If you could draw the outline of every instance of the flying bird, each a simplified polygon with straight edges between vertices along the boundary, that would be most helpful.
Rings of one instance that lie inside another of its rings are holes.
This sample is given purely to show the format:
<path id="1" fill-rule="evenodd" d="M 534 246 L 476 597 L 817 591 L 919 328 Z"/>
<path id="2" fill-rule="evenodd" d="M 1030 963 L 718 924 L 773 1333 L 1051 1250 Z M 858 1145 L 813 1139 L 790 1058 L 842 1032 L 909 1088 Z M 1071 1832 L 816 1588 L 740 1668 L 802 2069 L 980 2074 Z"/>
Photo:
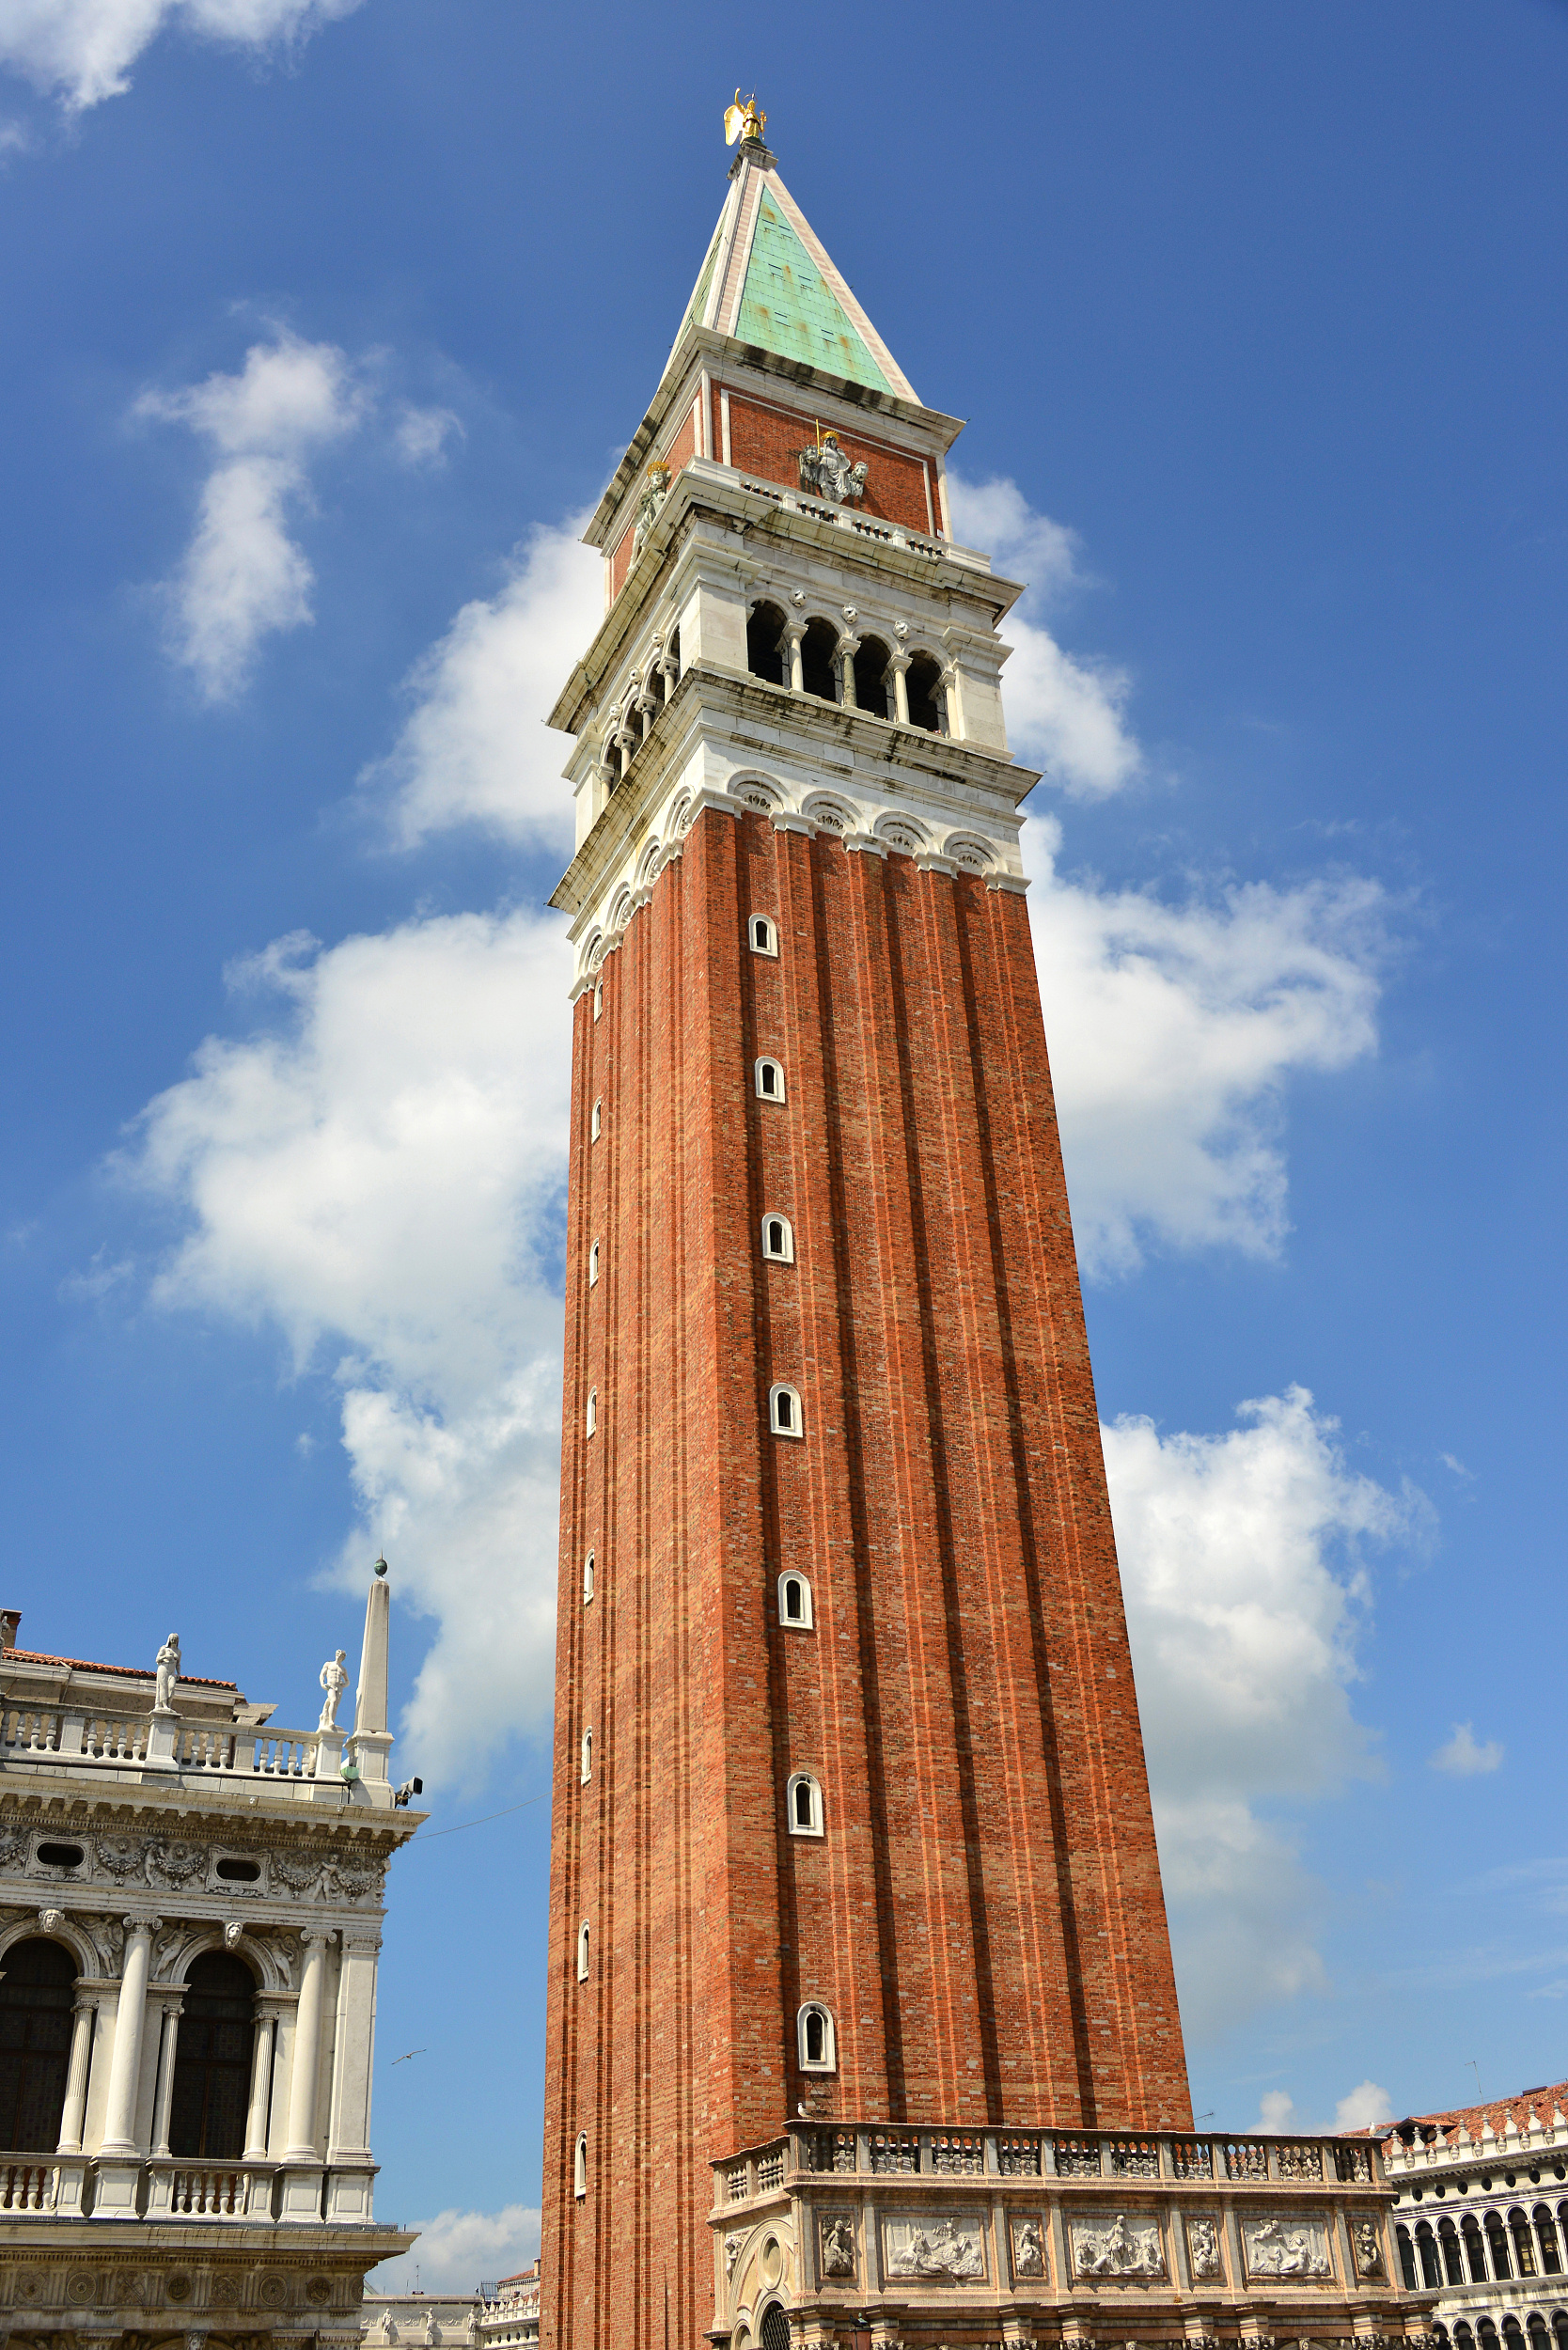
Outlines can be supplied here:
<path id="1" fill-rule="evenodd" d="M 393 2066 L 408 2060 L 416 2056 L 428 2052 L 427 2049 L 422 2048 L 407 2052 L 402 2056 L 393 2061 Z"/>

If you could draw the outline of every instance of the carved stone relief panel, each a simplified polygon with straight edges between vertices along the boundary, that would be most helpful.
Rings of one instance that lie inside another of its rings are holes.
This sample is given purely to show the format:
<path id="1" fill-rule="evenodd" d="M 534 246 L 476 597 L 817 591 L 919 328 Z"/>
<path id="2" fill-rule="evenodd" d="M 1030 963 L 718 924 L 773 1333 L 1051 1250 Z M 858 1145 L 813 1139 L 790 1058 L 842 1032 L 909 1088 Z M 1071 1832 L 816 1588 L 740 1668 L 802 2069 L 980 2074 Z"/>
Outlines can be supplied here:
<path id="1" fill-rule="evenodd" d="M 1368 2216 L 1354 2221 L 1351 2232 L 1357 2274 L 1364 2279 L 1379 2278 L 1385 2272 L 1380 2232 L 1376 2221 Z"/>
<path id="2" fill-rule="evenodd" d="M 853 2215 L 842 2213 L 822 2214 L 819 2219 L 819 2271 L 824 2280 L 842 2282 L 854 2280 L 856 2273 L 856 2254 Z"/>
<path id="3" fill-rule="evenodd" d="M 1305 2281 L 1328 2281 L 1333 2273 L 1325 2221 L 1307 2214 L 1270 2217 L 1244 2217 L 1240 2227 L 1248 2278 L 1267 2278 Z"/>
<path id="4" fill-rule="evenodd" d="M 1212 2215 L 1189 2217 L 1186 2222 L 1188 2258 L 1190 2273 L 1195 2283 L 1223 2282 L 1224 2273 L 1219 2223 Z"/>
<path id="5" fill-rule="evenodd" d="M 1048 2278 L 1047 2226 L 1043 2213 L 1012 2214 L 1010 2220 L 1011 2272 L 1015 2282 L 1043 2281 Z"/>
<path id="6" fill-rule="evenodd" d="M 978 2218 L 919 2214 L 883 2217 L 884 2273 L 890 2281 L 982 2281 L 987 2275 L 983 2223 Z"/>
<path id="7" fill-rule="evenodd" d="M 1074 2275 L 1085 2280 L 1163 2280 L 1168 2273 L 1158 2220 L 1139 2215 L 1131 2219 L 1123 2213 L 1096 2213 L 1073 2217 L 1070 2226 Z"/>

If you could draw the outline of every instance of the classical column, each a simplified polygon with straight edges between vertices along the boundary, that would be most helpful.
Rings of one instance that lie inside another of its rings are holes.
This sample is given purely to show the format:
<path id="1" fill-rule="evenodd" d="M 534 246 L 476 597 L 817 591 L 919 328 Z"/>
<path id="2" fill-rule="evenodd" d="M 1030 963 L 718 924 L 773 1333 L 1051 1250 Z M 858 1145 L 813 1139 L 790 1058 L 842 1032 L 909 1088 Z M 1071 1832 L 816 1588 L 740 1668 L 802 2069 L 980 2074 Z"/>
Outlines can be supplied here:
<path id="1" fill-rule="evenodd" d="M 334 2163 L 355 2159 L 369 2160 L 369 2124 L 379 1935 L 351 1927 L 344 1929 L 337 2007 L 337 2029 L 329 2134 L 328 2160 Z"/>
<path id="2" fill-rule="evenodd" d="M 127 1935 L 124 1964 L 117 2011 L 102 2153 L 133 2156 L 137 2153 L 134 2132 L 142 2042 L 152 1936 L 162 1926 L 162 1919 L 128 1917 L 123 1920 Z"/>
<path id="3" fill-rule="evenodd" d="M 862 641 L 852 633 L 846 632 L 838 640 L 836 651 L 839 658 L 841 687 L 841 707 L 854 711 L 857 706 L 854 662 Z"/>
<path id="4" fill-rule="evenodd" d="M 63 2154 L 82 2152 L 87 2079 L 98 2002 L 95 1995 L 79 1995 L 73 2007 L 73 2027 L 58 2152 Z"/>
<path id="5" fill-rule="evenodd" d="M 263 2160 L 267 2154 L 269 2096 L 277 2018 L 275 2008 L 259 2003 L 255 2030 L 252 2071 L 243 2160 Z"/>
<path id="6" fill-rule="evenodd" d="M 792 620 L 787 622 L 783 633 L 782 647 L 786 653 L 790 690 L 797 696 L 804 693 L 803 650 L 804 625 Z"/>
<path id="7" fill-rule="evenodd" d="M 155 2157 L 166 2157 L 170 2154 L 169 2129 L 179 2023 L 183 2005 L 178 1996 L 161 2001 L 163 2024 L 158 2059 L 152 2137 L 152 2152 Z"/>
<path id="8" fill-rule="evenodd" d="M 316 2141 L 321 2043 L 327 1935 L 318 1929 L 302 1934 L 306 1953 L 296 2016 L 290 2092 L 288 2140 L 284 2159 L 290 2161 L 311 2161 L 319 2158 Z"/>
<path id="9" fill-rule="evenodd" d="M 951 739 L 962 739 L 964 731 L 962 689 L 962 674 L 956 663 L 949 662 L 942 668 L 938 682 L 946 718 L 945 733 Z"/>
<path id="10" fill-rule="evenodd" d="M 893 679 L 894 715 L 898 724 L 907 727 L 909 723 L 907 686 L 907 671 L 911 657 L 907 652 L 898 651 L 891 656 L 888 665 L 888 673 Z"/>

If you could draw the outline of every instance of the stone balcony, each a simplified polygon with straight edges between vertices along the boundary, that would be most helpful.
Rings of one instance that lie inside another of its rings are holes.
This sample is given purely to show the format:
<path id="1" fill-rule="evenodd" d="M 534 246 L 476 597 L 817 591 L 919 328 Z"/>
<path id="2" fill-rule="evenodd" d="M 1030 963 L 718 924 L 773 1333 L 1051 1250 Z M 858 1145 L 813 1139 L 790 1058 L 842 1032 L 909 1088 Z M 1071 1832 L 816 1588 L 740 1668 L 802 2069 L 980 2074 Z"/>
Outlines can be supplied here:
<path id="1" fill-rule="evenodd" d="M 714 2165 L 715 2338 L 752 2350 L 769 2302 L 781 2302 L 803 2342 L 837 2342 L 846 2331 L 883 2350 L 928 2324 L 940 2325 L 944 2342 L 1033 2340 L 1041 2325 L 1121 2344 L 1153 2332 L 1206 2350 L 1226 2334 L 1258 2349 L 1278 2340 L 1377 2344 L 1397 2334 L 1426 2342 L 1431 2296 L 1408 2296 L 1400 2281 L 1387 2217 L 1392 2197 L 1372 2140 L 980 2128 L 963 2131 L 861 2123 L 792 2126 L 784 2137 Z"/>
<path id="2" fill-rule="evenodd" d="M 0 1774 L 41 1779 L 63 1776 L 118 1785 L 204 1782 L 229 1793 L 247 1787 L 300 1802 L 343 1804 L 346 1793 L 379 1809 L 392 1806 L 386 1762 L 389 1736 L 284 1729 L 267 1724 L 188 1719 L 182 1713 L 118 1713 L 81 1703 L 34 1704 L 12 1693 L 0 1700 Z"/>

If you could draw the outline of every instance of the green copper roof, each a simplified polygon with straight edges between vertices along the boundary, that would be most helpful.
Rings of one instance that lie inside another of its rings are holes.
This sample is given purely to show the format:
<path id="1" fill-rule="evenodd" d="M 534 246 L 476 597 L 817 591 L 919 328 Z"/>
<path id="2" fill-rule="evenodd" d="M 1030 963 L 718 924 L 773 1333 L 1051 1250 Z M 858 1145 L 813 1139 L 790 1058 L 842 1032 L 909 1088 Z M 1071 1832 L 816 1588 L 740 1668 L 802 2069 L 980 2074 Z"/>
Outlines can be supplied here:
<path id="1" fill-rule="evenodd" d="M 723 212 L 715 227 L 704 262 L 676 338 L 677 345 L 694 318 L 700 319 L 705 307 L 718 251 L 724 222 Z"/>
<path id="2" fill-rule="evenodd" d="M 762 192 L 735 332 L 741 340 L 887 393 L 894 389 L 769 192 Z M 698 295 L 705 290 L 713 257 L 711 249 Z"/>

